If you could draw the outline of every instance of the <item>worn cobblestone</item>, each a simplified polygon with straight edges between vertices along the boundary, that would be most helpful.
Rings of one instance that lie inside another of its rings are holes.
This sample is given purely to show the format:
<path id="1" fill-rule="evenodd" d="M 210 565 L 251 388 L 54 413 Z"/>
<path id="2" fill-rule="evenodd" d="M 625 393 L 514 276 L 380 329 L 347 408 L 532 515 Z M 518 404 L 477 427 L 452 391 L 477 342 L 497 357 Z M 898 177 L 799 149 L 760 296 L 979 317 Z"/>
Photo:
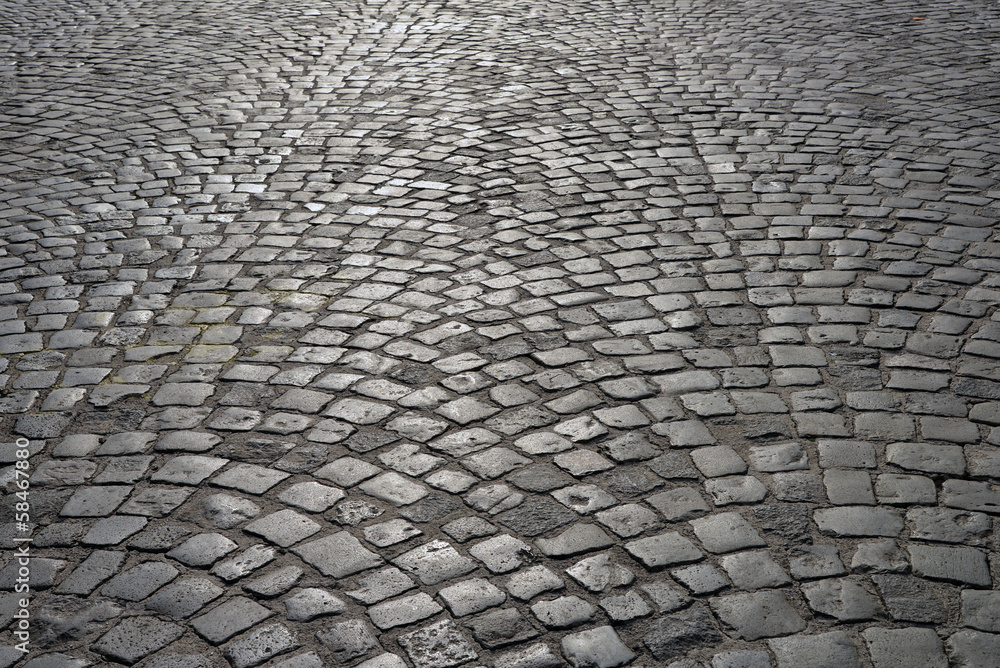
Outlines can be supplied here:
<path id="1" fill-rule="evenodd" d="M 451 668 L 647 667 L 686 668 L 993 666 L 1000 647 L 994 521 L 1000 510 L 1000 263 L 996 61 L 1000 12 L 990 3 L 834 0 L 825 4 L 686 2 L 367 2 L 202 3 L 0 1 L 0 248 L 0 456 L 6 488 L 0 540 L 8 552 L 31 536 L 31 652 L 14 650 L 16 558 L 0 561 L 0 667 L 124 665 L 164 668 Z M 29 450 L 31 523 L 16 520 L 18 448 Z"/>

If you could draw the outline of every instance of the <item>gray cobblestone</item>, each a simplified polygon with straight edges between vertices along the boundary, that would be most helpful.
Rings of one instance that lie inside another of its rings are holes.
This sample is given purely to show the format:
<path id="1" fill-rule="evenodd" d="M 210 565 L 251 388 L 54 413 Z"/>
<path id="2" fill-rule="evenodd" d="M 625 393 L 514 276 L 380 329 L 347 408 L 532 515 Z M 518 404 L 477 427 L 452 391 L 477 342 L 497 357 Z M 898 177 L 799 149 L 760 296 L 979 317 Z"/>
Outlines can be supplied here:
<path id="1" fill-rule="evenodd" d="M 555 5 L 260 3 L 234 11 L 229 0 L 204 0 L 196 12 L 138 0 L 125 9 L 2 1 L 0 38 L 11 55 L 0 68 L 0 414 L 1 460 L 13 466 L 20 436 L 30 439 L 31 523 L 23 532 L 10 511 L 0 534 L 7 548 L 31 532 L 33 602 L 47 625 L 25 665 L 318 666 L 329 660 L 379 668 L 665 665 L 669 668 L 791 666 L 991 665 L 998 638 L 989 622 L 991 520 L 999 511 L 1000 454 L 997 202 L 995 110 L 982 102 L 992 85 L 994 7 L 889 0 L 875 13 L 851 0 L 818 11 L 808 4 L 587 6 Z M 391 631 L 376 635 L 365 620 L 375 612 Z"/>

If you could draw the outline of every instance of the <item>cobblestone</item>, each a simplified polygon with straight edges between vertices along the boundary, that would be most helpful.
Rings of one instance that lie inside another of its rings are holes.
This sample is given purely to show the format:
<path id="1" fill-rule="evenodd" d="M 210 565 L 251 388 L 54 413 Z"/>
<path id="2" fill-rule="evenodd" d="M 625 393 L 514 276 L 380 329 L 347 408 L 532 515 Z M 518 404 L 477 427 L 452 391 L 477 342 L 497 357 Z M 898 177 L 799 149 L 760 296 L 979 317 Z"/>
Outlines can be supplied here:
<path id="1" fill-rule="evenodd" d="M 228 0 L 206 0 L 193 10 L 167 3 L 0 3 L 0 212 L 0 450 L 9 501 L 0 538 L 9 549 L 31 533 L 32 645 L 27 657 L 0 640 L 0 666 L 136 664 L 156 668 L 317 668 L 333 661 L 367 668 L 705 666 L 716 668 L 991 665 L 997 652 L 993 519 L 1000 511 L 1000 326 L 996 105 L 996 7 L 893 0 L 877 7 L 844 0 L 830 4 L 614 3 L 256 3 L 235 11 Z M 29 438 L 31 522 L 25 529 L 14 519 L 16 438 Z M 19 565 L 5 557 L 0 579 L 11 591 Z"/>

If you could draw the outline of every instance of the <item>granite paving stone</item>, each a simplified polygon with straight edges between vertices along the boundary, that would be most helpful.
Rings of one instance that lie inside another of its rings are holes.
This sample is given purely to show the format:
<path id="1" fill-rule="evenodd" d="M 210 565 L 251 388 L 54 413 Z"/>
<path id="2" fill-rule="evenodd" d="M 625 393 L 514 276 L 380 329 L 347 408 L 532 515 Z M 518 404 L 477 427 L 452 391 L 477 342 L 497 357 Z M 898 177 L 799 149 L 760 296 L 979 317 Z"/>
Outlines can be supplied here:
<path id="1" fill-rule="evenodd" d="M 873 665 L 879 668 L 904 664 L 932 668 L 948 666 L 941 640 L 932 629 L 911 627 L 896 629 L 870 628 L 865 630 L 862 635 L 867 646 Z"/>
<path id="2" fill-rule="evenodd" d="M 903 575 L 884 574 L 886 575 L 873 575 L 872 579 L 878 589 L 881 596 L 892 619 L 899 621 L 923 623 L 944 623 L 948 614 L 944 604 L 947 599 L 946 590 L 915 577 Z"/>
<path id="3" fill-rule="evenodd" d="M 168 552 L 167 556 L 189 566 L 209 566 L 222 557 L 237 549 L 239 545 L 223 535 L 216 533 L 202 533 L 189 538 Z"/>
<path id="4" fill-rule="evenodd" d="M 997 635 L 967 630 L 962 630 L 949 637 L 947 643 L 948 654 L 952 663 L 956 665 L 988 665 L 997 650 Z"/>
<path id="5" fill-rule="evenodd" d="M 696 605 L 686 610 L 665 616 L 655 620 L 643 638 L 643 642 L 656 660 L 663 662 L 682 656 L 689 651 L 708 646 L 713 646 L 723 640 L 708 610 L 703 605 Z"/>
<path id="6" fill-rule="evenodd" d="M 169 564 L 158 561 L 146 561 L 121 572 L 105 584 L 99 591 L 102 595 L 114 598 L 119 598 L 129 601 L 139 601 L 144 599 L 164 585 L 176 578 L 179 574 L 178 570 Z"/>
<path id="7" fill-rule="evenodd" d="M 597 608 L 586 601 L 574 595 L 558 597 L 551 600 L 539 601 L 531 606 L 531 610 L 540 623 L 549 628 L 567 628 L 585 623 L 592 619 L 597 612 Z"/>
<path id="8" fill-rule="evenodd" d="M 527 617 L 517 610 L 512 608 L 501 608 L 477 616 L 464 623 L 471 630 L 474 639 L 488 649 L 493 649 L 507 646 L 516 643 L 522 643 L 538 636 L 539 632 L 532 624 Z"/>
<path id="9" fill-rule="evenodd" d="M 857 650 L 851 639 L 843 631 L 832 631 L 823 634 L 794 636 L 769 640 L 767 644 L 776 657 L 779 668 L 798 666 L 805 668 L 833 668 L 837 667 L 852 668 L 860 665 Z"/>
<path id="10" fill-rule="evenodd" d="M 175 619 L 183 619 L 197 612 L 224 593 L 224 589 L 208 579 L 200 578 L 186 578 L 168 585 L 146 600 L 144 604 L 146 608 Z"/>
<path id="11" fill-rule="evenodd" d="M 378 642 L 370 629 L 363 621 L 354 619 L 331 624 L 320 631 L 316 632 L 316 637 L 333 655 L 339 661 L 349 661 L 365 654 L 378 647 Z"/>
<path id="12" fill-rule="evenodd" d="M 272 546 L 254 545 L 239 553 L 215 564 L 210 572 L 214 575 L 228 582 L 239 579 L 259 569 L 274 560 L 276 556 L 276 550 Z"/>
<path id="13" fill-rule="evenodd" d="M 272 624 L 257 629 L 227 646 L 224 653 L 226 657 L 233 666 L 239 668 L 252 668 L 263 663 L 276 656 L 290 651 L 299 646 L 295 634 L 282 624 Z"/>
<path id="14" fill-rule="evenodd" d="M 291 550 L 308 564 L 314 567 L 325 575 L 340 578 L 380 565 L 383 561 L 382 557 L 363 547 L 358 539 L 346 531 L 341 531 L 295 547 Z"/>
<path id="15" fill-rule="evenodd" d="M 425 585 L 431 585 L 463 575 L 475 569 L 475 563 L 460 553 L 446 541 L 435 540 L 413 549 L 393 559 L 392 563 L 405 571 L 412 573 Z"/>
<path id="16" fill-rule="evenodd" d="M 134 617 L 122 621 L 100 638 L 94 645 L 94 650 L 103 655 L 130 665 L 169 644 L 183 635 L 183 628 L 175 624 L 149 617 Z"/>
<path id="17" fill-rule="evenodd" d="M 258 596 L 268 598 L 281 595 L 293 588 L 303 576 L 304 570 L 296 566 L 284 566 L 275 570 L 271 570 L 243 584 L 244 589 Z M 252 563 L 240 562 L 239 558 L 234 558 L 239 568 L 234 574 L 239 574 L 239 578 L 251 573 L 271 562 L 270 555 L 276 554 L 276 550 L 273 548 L 256 545 L 247 550 L 248 555 L 257 557 Z"/>
<path id="18" fill-rule="evenodd" d="M 399 642 L 414 663 L 421 668 L 450 668 L 478 658 L 478 654 L 473 646 L 451 620 L 444 620 L 400 636 Z"/>
<path id="19" fill-rule="evenodd" d="M 0 665 L 281 666 L 545 668 L 549 666 L 711 668 L 993 665 L 998 645 L 993 601 L 994 517 L 1000 513 L 1000 243 L 995 54 L 1000 10 L 987 3 L 837 0 L 831 3 L 633 3 L 333 2 L 171 4 L 0 0 L 0 226 L 0 454 L 9 482 L 0 539 L 7 551 L 32 538 L 32 604 L 43 624 L 26 659 L 0 649 Z M 0 579 L 13 589 L 20 565 L 6 556 Z M 27 471 L 31 500 L 17 497 L 20 472 Z"/>
<path id="20" fill-rule="evenodd" d="M 502 604 L 507 597 L 500 589 L 483 579 L 470 579 L 444 588 L 438 591 L 438 595 L 445 603 L 450 611 L 457 617 L 463 616 L 474 613 Z"/>
<path id="21" fill-rule="evenodd" d="M 811 608 L 818 613 L 834 617 L 842 621 L 873 619 L 881 612 L 881 606 L 875 597 L 856 581 L 845 579 L 836 580 L 825 579 L 803 586 L 803 592 Z"/>
<path id="22" fill-rule="evenodd" d="M 113 576 L 125 560 L 126 553 L 117 551 L 92 551 L 56 588 L 56 592 L 69 594 L 88 595 L 106 580 Z"/>
<path id="23" fill-rule="evenodd" d="M 536 596 L 547 591 L 560 590 L 565 586 L 563 581 L 560 577 L 544 566 L 539 565 L 524 569 L 511 576 L 505 586 L 510 595 L 518 599 L 526 601 L 530 600 Z"/>
<path id="24" fill-rule="evenodd" d="M 799 632 L 806 628 L 806 623 L 791 605 L 783 593 L 776 591 L 765 591 L 752 593 L 723 596 L 712 601 L 713 610 L 722 622 L 733 630 L 735 636 L 750 641 L 768 637 L 783 636 Z"/>
<path id="25" fill-rule="evenodd" d="M 218 644 L 258 624 L 272 615 L 272 611 L 245 597 L 239 596 L 228 599 L 205 614 L 195 618 L 191 621 L 191 625 L 197 633 L 213 644 Z"/>

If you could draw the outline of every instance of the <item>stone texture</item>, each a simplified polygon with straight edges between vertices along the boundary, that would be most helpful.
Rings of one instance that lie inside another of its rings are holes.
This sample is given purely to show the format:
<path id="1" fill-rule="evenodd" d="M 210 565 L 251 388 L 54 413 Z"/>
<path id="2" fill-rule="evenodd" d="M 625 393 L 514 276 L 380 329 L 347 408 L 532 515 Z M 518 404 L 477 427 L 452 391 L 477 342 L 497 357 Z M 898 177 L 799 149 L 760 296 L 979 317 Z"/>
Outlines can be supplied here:
<path id="1" fill-rule="evenodd" d="M 878 668 L 901 665 L 918 666 L 929 668 L 946 668 L 948 664 L 940 639 L 933 630 L 925 628 L 911 628 L 893 629 L 871 628 L 864 631 L 862 635 L 867 645 L 873 665 Z"/>
<path id="2" fill-rule="evenodd" d="M 610 626 L 602 626 L 591 630 L 567 635 L 562 640 L 563 654 L 574 668 L 582 668 L 590 666 L 597 668 L 613 668 L 626 664 L 636 656 L 620 639 Z"/>
<path id="3" fill-rule="evenodd" d="M 860 10 L 858 3 L 588 3 L 232 3 L 76 2 L 4 2 L 0 39 L 12 56 L 0 68 L 0 445 L 8 489 L 0 526 L 0 614 L 9 628 L 17 608 L 18 546 L 31 537 L 32 667 L 108 663 L 177 668 L 228 666 L 418 668 L 453 662 L 493 668 L 615 663 L 676 668 L 838 665 L 989 665 L 996 653 L 991 553 L 994 517 L 1000 513 L 1000 261 L 995 88 L 995 5 L 886 2 Z M 21 472 L 30 475 L 30 502 L 18 497 Z"/>

